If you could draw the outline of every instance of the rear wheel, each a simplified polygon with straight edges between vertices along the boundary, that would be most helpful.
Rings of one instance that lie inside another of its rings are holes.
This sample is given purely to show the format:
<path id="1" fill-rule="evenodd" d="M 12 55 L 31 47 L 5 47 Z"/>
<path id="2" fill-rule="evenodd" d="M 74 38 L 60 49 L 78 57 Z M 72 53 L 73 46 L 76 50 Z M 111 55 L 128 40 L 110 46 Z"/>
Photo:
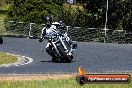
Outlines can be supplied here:
<path id="1" fill-rule="evenodd" d="M 60 46 L 57 46 L 59 52 L 62 56 L 62 58 L 61 58 L 63 62 L 67 62 L 70 63 L 73 58 L 73 56 L 68 56 L 64 49 L 62 45 L 58 45 Z"/>

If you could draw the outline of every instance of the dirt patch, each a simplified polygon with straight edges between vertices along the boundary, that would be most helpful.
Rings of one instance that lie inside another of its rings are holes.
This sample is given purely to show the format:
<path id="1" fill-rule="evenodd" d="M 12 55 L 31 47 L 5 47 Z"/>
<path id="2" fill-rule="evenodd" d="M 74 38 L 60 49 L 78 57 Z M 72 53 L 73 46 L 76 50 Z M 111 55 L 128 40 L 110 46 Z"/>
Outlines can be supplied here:
<path id="1" fill-rule="evenodd" d="M 60 79 L 67 79 L 72 78 L 76 76 L 76 74 L 16 74 L 18 75 L 14 74 L 12 75 L 0 75 L 0 81 L 9 81 L 7 80 L 12 81 L 18 81 L 31 80 L 42 80 L 55 79 L 55 80 Z"/>

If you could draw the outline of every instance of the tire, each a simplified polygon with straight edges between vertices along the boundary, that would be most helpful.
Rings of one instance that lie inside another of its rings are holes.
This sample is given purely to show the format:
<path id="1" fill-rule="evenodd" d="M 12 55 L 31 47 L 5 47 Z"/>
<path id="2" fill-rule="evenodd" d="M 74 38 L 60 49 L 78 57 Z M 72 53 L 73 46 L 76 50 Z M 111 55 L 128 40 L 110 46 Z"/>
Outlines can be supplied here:
<path id="1" fill-rule="evenodd" d="M 58 45 L 60 46 L 57 46 L 59 52 L 62 56 L 62 58 L 61 58 L 63 62 L 65 62 L 70 63 L 72 59 L 70 58 L 72 57 L 68 56 L 64 49 L 62 45 Z"/>
<path id="2" fill-rule="evenodd" d="M 53 47 L 49 47 L 45 49 L 47 50 L 46 51 L 52 58 L 52 62 L 56 62 L 57 58 L 55 54 L 56 54 L 54 49 L 51 48 Z"/>
<path id="3" fill-rule="evenodd" d="M 52 62 L 56 62 L 57 58 L 56 57 L 52 57 Z"/>
<path id="4" fill-rule="evenodd" d="M 0 44 L 4 43 L 3 42 L 3 38 L 1 36 L 0 38 Z"/>

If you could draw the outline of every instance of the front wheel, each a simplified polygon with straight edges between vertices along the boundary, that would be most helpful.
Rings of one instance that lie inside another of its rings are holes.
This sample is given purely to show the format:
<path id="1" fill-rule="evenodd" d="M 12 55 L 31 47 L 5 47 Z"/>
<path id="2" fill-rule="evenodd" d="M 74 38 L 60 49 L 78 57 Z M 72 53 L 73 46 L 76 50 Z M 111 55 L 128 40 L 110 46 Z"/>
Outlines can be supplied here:
<path id="1" fill-rule="evenodd" d="M 59 52 L 62 56 L 62 58 L 61 58 L 63 62 L 67 62 L 70 63 L 72 61 L 73 57 L 74 56 L 71 56 L 67 55 L 67 54 L 64 49 L 62 45 L 58 45 L 60 46 L 57 46 Z"/>

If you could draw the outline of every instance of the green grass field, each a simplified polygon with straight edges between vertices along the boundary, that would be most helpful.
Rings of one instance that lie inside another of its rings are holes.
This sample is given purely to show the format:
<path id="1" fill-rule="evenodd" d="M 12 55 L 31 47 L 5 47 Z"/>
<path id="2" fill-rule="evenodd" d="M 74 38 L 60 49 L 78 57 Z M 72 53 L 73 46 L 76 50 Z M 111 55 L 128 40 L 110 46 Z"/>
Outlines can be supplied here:
<path id="1" fill-rule="evenodd" d="M 70 79 L 52 80 L 51 79 L 49 80 L 37 81 L 39 80 L 33 81 L 0 81 L 0 88 L 132 88 L 132 83 L 128 84 L 86 84 L 82 86 L 78 84 L 77 83 L 75 79 L 76 78 L 72 78 Z"/>
<path id="2" fill-rule="evenodd" d="M 4 64 L 11 63 L 15 62 L 17 59 L 17 57 L 15 56 L 9 55 L 5 53 L 1 52 L 0 53 L 0 64 Z M 1 88 L 1 87 L 0 86 L 0 88 Z"/>

